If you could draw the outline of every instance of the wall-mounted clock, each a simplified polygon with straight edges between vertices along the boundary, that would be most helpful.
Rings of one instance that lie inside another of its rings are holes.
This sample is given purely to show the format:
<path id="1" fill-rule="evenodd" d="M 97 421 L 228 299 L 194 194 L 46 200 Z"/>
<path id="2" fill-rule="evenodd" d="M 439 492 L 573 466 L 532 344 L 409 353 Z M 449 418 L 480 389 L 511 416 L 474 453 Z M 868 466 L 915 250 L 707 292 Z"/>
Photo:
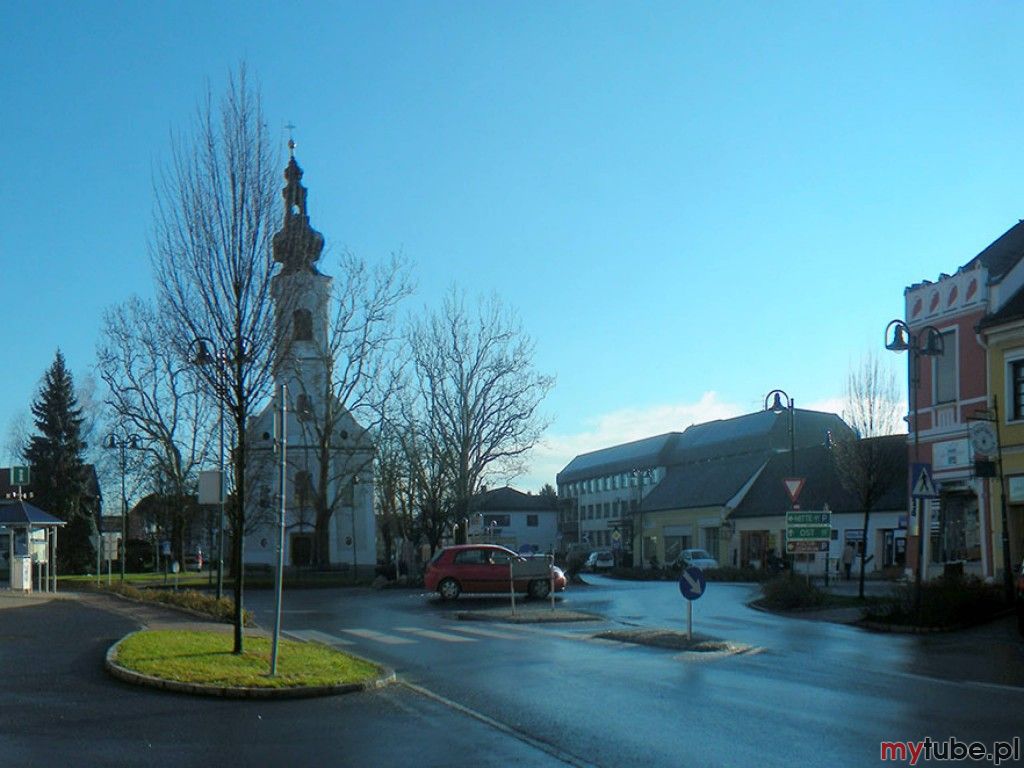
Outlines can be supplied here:
<path id="1" fill-rule="evenodd" d="M 979 421 L 972 424 L 970 428 L 970 438 L 973 446 L 976 452 L 988 455 L 992 453 L 996 448 L 997 444 L 997 439 L 994 427 L 990 422 Z"/>

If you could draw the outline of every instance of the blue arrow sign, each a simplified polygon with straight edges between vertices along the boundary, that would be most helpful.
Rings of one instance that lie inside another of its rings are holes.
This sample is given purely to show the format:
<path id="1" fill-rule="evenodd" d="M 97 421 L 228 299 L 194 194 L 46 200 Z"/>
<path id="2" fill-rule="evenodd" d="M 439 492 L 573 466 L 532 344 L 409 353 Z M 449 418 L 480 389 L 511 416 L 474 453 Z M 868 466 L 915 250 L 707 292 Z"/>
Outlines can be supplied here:
<path id="1" fill-rule="evenodd" d="M 695 566 L 691 566 L 682 570 L 679 582 L 679 589 L 684 598 L 691 601 L 698 599 L 703 595 L 706 585 L 705 577 L 702 570 Z"/>

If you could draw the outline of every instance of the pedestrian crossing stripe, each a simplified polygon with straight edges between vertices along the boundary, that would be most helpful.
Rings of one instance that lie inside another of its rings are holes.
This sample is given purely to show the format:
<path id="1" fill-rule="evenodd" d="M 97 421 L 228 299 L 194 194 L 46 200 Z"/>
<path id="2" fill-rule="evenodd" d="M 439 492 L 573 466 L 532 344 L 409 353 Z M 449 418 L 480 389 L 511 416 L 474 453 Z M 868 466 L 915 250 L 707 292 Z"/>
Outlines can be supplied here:
<path id="1" fill-rule="evenodd" d="M 323 632 L 313 629 L 305 630 L 290 630 L 286 633 L 301 640 L 317 642 L 330 646 L 340 645 L 347 646 L 351 646 L 355 644 L 353 641 L 348 640 Z"/>
<path id="2" fill-rule="evenodd" d="M 371 640 L 385 644 L 393 645 L 404 644 L 411 644 L 418 641 L 412 639 L 394 636 L 368 629 L 342 629 L 343 632 L 365 639 Z"/>
<path id="3" fill-rule="evenodd" d="M 461 632 L 493 639 L 516 640 L 522 639 L 521 635 L 510 634 L 510 633 L 475 627 L 463 627 L 446 627 L 452 631 Z"/>
<path id="4" fill-rule="evenodd" d="M 476 642 L 476 638 L 467 637 L 425 629 L 410 627 L 396 627 L 397 631 L 407 632 L 415 635 L 445 642 Z"/>

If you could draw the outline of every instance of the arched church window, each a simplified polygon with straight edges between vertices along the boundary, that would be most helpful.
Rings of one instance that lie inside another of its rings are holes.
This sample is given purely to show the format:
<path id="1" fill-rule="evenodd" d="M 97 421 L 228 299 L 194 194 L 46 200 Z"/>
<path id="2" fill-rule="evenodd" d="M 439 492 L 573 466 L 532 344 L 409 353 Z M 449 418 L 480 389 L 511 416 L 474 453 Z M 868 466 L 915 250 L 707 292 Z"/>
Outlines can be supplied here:
<path id="1" fill-rule="evenodd" d="M 308 341 L 312 340 L 312 321 L 311 312 L 307 309 L 298 309 L 293 312 L 293 340 L 298 341 Z"/>
<path id="2" fill-rule="evenodd" d="M 299 393 L 296 398 L 296 411 L 297 417 L 300 421 L 304 421 L 312 417 L 313 413 L 312 404 L 311 400 L 308 394 L 304 393 Z"/>

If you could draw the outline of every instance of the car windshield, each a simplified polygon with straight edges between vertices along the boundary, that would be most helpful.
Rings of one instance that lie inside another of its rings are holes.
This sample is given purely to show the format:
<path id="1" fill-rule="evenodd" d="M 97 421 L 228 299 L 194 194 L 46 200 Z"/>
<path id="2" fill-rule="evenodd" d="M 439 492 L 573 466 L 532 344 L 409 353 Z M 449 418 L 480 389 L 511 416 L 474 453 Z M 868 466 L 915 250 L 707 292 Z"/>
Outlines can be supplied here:
<path id="1" fill-rule="evenodd" d="M 702 550 L 691 550 L 688 556 L 692 559 L 711 559 L 711 557 L 706 551 Z"/>

